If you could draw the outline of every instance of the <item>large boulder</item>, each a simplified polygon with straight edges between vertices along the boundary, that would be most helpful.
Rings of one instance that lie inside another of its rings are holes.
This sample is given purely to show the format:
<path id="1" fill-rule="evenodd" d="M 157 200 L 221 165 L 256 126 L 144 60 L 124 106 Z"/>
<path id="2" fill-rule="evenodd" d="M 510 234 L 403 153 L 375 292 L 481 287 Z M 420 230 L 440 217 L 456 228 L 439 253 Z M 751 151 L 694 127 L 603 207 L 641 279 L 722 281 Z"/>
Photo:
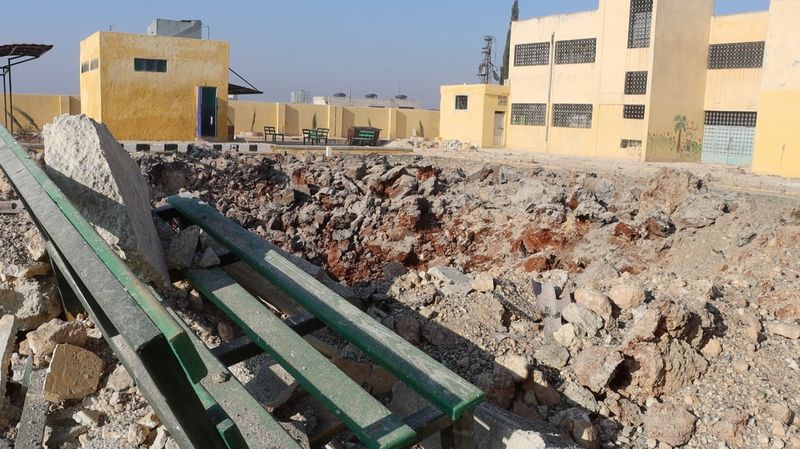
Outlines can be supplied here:
<path id="1" fill-rule="evenodd" d="M 72 116 L 62 115 L 43 128 L 46 169 L 49 175 L 80 212 L 95 228 L 102 238 L 146 280 L 164 284 L 168 278 L 163 249 L 151 215 L 150 190 L 136 163 L 114 138 L 106 127 L 83 115 Z"/>

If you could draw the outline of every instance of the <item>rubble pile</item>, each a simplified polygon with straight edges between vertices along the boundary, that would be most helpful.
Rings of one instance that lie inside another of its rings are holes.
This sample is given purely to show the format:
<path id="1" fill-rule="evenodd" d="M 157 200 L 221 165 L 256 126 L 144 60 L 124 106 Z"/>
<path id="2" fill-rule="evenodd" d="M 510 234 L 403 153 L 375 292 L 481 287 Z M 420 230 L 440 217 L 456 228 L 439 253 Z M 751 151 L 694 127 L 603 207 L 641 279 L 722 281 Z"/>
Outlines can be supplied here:
<path id="1" fill-rule="evenodd" d="M 484 439 L 516 447 L 567 447 L 548 438 L 557 433 L 586 448 L 800 448 L 800 381 L 800 211 L 798 201 L 717 190 L 714 179 L 696 177 L 692 172 L 664 169 L 655 176 L 490 164 L 415 156 L 341 157 L 227 154 L 195 148 L 186 153 L 134 155 L 158 205 L 170 194 L 195 194 L 233 220 L 287 252 L 326 269 L 312 274 L 339 289 L 346 287 L 365 305 L 370 315 L 486 391 L 490 405 L 475 414 L 512 412 L 520 433 L 487 434 Z M 118 447 L 175 447 L 89 319 L 63 322 L 44 251 L 34 242 L 38 236 L 26 214 L 0 216 L 0 234 L 11 244 L 0 249 L 0 301 L 3 313 L 17 316 L 19 330 L 10 344 L 10 365 L 32 356 L 36 366 L 50 368 L 46 391 L 55 411 L 48 420 L 51 447 L 104 447 L 114 440 L 128 442 Z M 283 420 L 302 430 L 325 426 L 325 416 L 297 400 L 297 383 L 268 360 L 260 359 L 231 368 L 240 381 Z M 351 377 L 398 410 L 414 399 L 381 368 L 369 363 L 355 348 L 323 330 L 308 340 Z M 241 332 L 181 280 L 161 293 L 206 343 L 213 346 L 234 338 Z M 206 235 L 194 226 L 177 232 L 157 225 L 170 269 L 217 265 L 221 255 Z M 15 436 L 12 393 L 3 412 L 9 440 Z M 80 384 L 70 382 L 72 369 L 81 369 Z M 0 182 L 0 195 L 13 196 Z"/>

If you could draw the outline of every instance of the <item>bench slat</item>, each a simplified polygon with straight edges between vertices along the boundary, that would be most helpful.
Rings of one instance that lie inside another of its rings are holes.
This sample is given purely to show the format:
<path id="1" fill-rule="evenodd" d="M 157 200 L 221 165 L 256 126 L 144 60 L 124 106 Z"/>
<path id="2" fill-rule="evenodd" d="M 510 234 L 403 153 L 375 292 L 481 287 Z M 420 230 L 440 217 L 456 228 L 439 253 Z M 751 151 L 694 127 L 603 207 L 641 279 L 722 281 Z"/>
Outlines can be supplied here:
<path id="1" fill-rule="evenodd" d="M 238 324 L 247 335 L 285 368 L 307 391 L 341 419 L 367 447 L 374 449 L 385 449 L 405 447 L 413 442 L 416 436 L 413 430 L 404 423 L 318 352 L 300 336 L 294 332 L 268 309 L 239 285 L 220 268 L 206 270 L 187 270 L 187 277 L 194 287 Z"/>
<path id="2" fill-rule="evenodd" d="M 399 336 L 382 325 L 293 264 L 278 252 L 277 248 L 255 235 L 241 228 L 207 204 L 195 198 L 183 196 L 168 197 L 168 202 L 192 222 L 198 225 L 242 259 L 268 280 L 283 290 L 293 299 L 328 326 L 347 339 L 371 358 L 436 406 L 454 420 L 473 409 L 485 398 L 483 392 L 463 379 Z"/>

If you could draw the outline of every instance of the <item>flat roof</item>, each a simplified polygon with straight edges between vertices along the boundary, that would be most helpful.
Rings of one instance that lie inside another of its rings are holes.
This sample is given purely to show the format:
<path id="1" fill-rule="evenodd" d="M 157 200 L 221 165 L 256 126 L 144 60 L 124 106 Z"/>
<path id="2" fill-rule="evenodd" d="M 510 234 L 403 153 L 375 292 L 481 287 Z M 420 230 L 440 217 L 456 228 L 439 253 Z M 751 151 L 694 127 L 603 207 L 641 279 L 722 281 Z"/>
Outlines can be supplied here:
<path id="1" fill-rule="evenodd" d="M 5 44 L 0 46 L 0 57 L 10 57 L 21 56 L 38 57 L 53 48 L 53 45 L 39 44 Z"/>

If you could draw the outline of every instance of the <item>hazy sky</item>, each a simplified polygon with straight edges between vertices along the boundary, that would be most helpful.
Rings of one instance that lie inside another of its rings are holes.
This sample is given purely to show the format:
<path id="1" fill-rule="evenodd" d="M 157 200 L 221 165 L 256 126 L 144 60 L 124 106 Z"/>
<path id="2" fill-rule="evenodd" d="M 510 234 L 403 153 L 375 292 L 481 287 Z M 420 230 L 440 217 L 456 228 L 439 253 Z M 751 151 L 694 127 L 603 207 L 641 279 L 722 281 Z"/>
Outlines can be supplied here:
<path id="1" fill-rule="evenodd" d="M 14 68 L 14 92 L 62 94 L 78 94 L 79 42 L 97 30 L 143 33 L 153 18 L 199 19 L 210 26 L 211 38 L 227 40 L 231 45 L 230 66 L 266 94 L 251 99 L 289 101 L 290 91 L 304 89 L 317 96 L 352 90 L 354 97 L 373 92 L 382 97 L 391 97 L 401 91 L 410 97 L 421 99 L 426 107 L 438 107 L 439 86 L 443 84 L 475 83 L 483 34 L 497 35 L 498 62 L 503 48 L 512 0 L 331 0 L 238 1 L 214 2 L 203 0 L 145 0 L 131 1 L 97 0 L 3 1 L 2 14 L 10 19 L 0 27 L 0 43 L 48 43 L 56 46 L 39 60 Z M 521 18 L 597 8 L 597 0 L 520 0 Z M 769 0 L 717 0 L 717 13 L 724 14 L 768 8 Z"/>

